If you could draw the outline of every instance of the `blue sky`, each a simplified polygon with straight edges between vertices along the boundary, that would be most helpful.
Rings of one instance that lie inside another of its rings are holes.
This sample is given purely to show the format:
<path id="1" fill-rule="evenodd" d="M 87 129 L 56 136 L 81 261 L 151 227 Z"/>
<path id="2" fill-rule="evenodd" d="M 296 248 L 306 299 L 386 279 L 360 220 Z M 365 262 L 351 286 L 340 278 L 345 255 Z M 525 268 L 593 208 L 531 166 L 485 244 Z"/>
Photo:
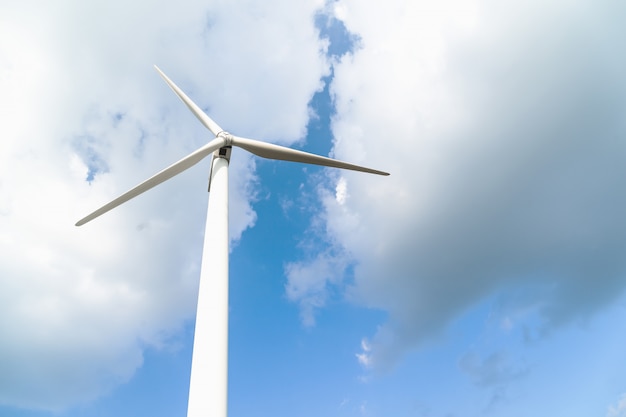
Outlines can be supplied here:
<path id="1" fill-rule="evenodd" d="M 55 5 L 35 1 L 18 5 L 0 4 L 0 120 L 4 132 L 0 147 L 0 415 L 24 417 L 123 416 L 185 416 L 206 198 L 207 161 L 80 229 L 73 226 L 77 219 L 210 140 L 206 132 L 150 67 L 156 63 L 224 128 L 237 135 L 262 139 L 392 172 L 385 178 L 256 159 L 239 150 L 233 153 L 231 168 L 231 223 L 229 411 L 231 416 L 508 416 L 549 415 L 626 417 L 626 243 L 624 178 L 626 174 L 626 58 L 622 55 L 626 9 L 617 1 L 495 3 L 490 1 L 388 2 L 378 5 L 352 1 L 189 2 L 66 2 Z"/>

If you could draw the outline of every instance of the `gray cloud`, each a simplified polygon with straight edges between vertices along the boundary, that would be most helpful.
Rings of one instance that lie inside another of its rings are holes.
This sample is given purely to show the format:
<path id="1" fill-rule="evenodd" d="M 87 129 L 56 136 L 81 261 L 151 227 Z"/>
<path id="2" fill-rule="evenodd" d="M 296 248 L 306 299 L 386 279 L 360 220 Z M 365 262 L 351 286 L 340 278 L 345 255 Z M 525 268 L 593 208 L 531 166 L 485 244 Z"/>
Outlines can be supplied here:
<path id="1" fill-rule="evenodd" d="M 506 400 L 508 386 L 513 382 L 525 376 L 529 371 L 529 367 L 524 365 L 513 365 L 506 352 L 507 351 L 498 351 L 490 354 L 484 358 L 473 352 L 468 352 L 461 357 L 458 364 L 459 368 L 471 379 L 474 384 L 480 387 L 491 390 L 491 396 L 486 407 L 486 411 L 500 402 Z"/>
<path id="2" fill-rule="evenodd" d="M 442 331 L 451 320 L 494 291 L 528 287 L 542 319 L 542 333 L 575 319 L 589 316 L 622 295 L 625 284 L 626 211 L 625 166 L 626 60 L 617 52 L 626 34 L 621 23 L 626 16 L 625 8 L 617 2 L 579 2 L 572 7 L 556 2 L 534 2 L 504 6 L 490 2 L 390 3 L 383 8 L 344 0 L 335 6 L 349 31 L 360 36 L 362 48 L 336 65 L 333 89 L 337 110 L 333 125 L 336 156 L 391 171 L 391 178 L 378 178 L 342 172 L 343 199 L 331 190 L 339 183 L 337 177 L 330 178 L 322 215 L 325 236 L 355 265 L 353 282 L 344 282 L 347 298 L 361 305 L 389 311 L 389 318 L 371 340 L 367 361 L 378 369 L 392 366 L 406 352 Z"/>

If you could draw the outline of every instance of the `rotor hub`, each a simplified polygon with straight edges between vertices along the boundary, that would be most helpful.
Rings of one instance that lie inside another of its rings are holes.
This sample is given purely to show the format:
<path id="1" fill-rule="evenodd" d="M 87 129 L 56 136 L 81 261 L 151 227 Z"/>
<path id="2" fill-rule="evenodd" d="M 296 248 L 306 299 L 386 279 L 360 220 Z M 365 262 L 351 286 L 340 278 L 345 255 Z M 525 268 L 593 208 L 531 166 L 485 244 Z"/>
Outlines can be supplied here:
<path id="1" fill-rule="evenodd" d="M 216 137 L 220 138 L 224 140 L 224 146 L 232 146 L 233 138 L 233 137 L 229 132 L 225 131 L 222 131 L 218 133 Z"/>

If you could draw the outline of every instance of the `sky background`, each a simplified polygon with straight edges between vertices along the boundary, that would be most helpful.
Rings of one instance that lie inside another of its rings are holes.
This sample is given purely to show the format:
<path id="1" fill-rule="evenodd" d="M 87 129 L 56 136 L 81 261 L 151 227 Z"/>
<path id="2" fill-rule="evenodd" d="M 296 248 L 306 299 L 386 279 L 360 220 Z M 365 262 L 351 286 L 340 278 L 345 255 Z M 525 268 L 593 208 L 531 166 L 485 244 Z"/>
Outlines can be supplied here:
<path id="1" fill-rule="evenodd" d="M 605 0 L 376 2 L 349 0 L 193 1 L 28 1 L 0 3 L 0 415 L 23 417 L 185 416 L 210 159 L 80 229 L 73 226 L 78 219 L 212 139 L 151 68 L 155 63 L 227 131 L 390 171 L 389 178 L 258 159 L 236 149 L 231 159 L 229 410 L 231 416 L 395 416 L 438 417 L 505 416 L 626 416 L 626 77 L 626 2 Z"/>

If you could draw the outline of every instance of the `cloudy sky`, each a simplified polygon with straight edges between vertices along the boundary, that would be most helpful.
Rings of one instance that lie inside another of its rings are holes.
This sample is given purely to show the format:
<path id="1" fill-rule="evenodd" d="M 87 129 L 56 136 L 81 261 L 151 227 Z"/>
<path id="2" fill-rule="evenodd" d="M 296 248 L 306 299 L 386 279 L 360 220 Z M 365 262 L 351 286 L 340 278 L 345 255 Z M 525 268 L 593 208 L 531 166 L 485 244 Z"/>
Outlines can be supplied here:
<path id="1" fill-rule="evenodd" d="M 212 139 L 151 68 L 156 63 L 222 126 L 237 135 L 262 139 L 392 172 L 390 178 L 260 160 L 236 149 L 231 160 L 231 259 L 229 399 L 230 416 L 395 416 L 444 417 L 552 415 L 626 417 L 626 53 L 626 3 L 608 0 L 383 2 L 303 0 L 143 2 L 32 1 L 0 4 L 0 415 L 27 417 L 183 416 L 186 410 L 197 289 L 207 198 L 208 160 L 84 227 L 73 227 L 79 218 Z"/>

